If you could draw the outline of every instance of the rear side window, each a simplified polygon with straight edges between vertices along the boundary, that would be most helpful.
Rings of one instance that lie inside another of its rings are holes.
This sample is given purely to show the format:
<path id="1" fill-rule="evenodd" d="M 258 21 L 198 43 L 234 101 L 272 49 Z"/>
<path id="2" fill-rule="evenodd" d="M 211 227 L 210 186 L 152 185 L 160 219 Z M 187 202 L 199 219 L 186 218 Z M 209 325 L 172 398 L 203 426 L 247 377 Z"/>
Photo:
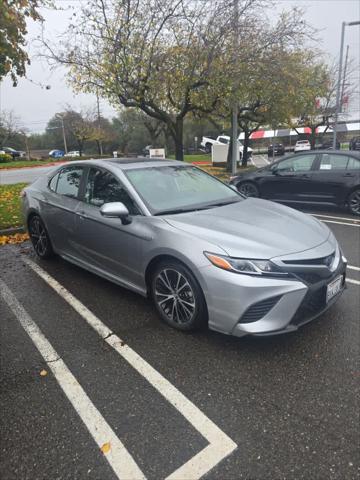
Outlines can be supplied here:
<path id="1" fill-rule="evenodd" d="M 353 157 L 349 157 L 349 160 L 347 165 L 347 169 L 350 170 L 360 170 L 360 160 L 357 159 Z"/>
<path id="2" fill-rule="evenodd" d="M 322 154 L 322 156 L 320 166 L 320 170 L 343 170 L 347 168 L 348 161 L 349 157 L 345 155 L 339 155 L 331 153 L 327 154 Z"/>
<path id="3" fill-rule="evenodd" d="M 57 193 L 66 196 L 73 198 L 77 198 L 78 196 L 80 184 L 83 172 L 83 167 L 75 166 L 63 168 L 50 182 L 49 187 Z"/>

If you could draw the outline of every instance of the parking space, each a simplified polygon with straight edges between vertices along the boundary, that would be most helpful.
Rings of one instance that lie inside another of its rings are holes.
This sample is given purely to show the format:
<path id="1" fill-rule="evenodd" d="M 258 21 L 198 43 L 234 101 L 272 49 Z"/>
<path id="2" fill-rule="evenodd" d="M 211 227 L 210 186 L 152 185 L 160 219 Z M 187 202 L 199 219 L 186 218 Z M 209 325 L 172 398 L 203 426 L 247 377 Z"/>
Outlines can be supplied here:
<path id="1" fill-rule="evenodd" d="M 0 251 L 1 380 L 1 479 L 43 478 L 81 478 L 103 479 L 122 478 L 235 479 L 314 478 L 353 479 L 359 473 L 359 403 L 358 372 L 360 292 L 360 223 L 343 213 L 313 212 L 334 231 L 349 262 L 348 287 L 339 302 L 317 320 L 305 326 L 296 333 L 265 338 L 234 338 L 208 331 L 186 334 L 174 330 L 161 323 L 149 301 L 59 259 L 40 263 L 34 258 L 29 244 L 3 247 Z"/>

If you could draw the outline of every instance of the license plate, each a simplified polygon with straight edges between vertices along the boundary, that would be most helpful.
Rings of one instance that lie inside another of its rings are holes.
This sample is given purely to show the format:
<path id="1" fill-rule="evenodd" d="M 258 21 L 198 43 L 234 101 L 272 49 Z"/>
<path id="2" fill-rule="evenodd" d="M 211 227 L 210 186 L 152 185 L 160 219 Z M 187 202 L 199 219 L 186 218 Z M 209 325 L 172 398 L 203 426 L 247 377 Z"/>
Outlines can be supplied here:
<path id="1" fill-rule="evenodd" d="M 340 276 L 330 283 L 327 287 L 326 302 L 328 302 L 341 291 L 342 287 L 343 280 L 343 276 Z"/>

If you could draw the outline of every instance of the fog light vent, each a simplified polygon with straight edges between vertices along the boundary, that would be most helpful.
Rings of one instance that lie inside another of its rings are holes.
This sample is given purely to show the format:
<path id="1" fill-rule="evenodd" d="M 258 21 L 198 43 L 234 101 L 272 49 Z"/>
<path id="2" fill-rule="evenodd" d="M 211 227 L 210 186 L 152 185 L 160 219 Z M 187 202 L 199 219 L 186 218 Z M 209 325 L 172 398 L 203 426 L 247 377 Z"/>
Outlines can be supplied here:
<path id="1" fill-rule="evenodd" d="M 240 319 L 239 323 L 249 323 L 254 322 L 259 320 L 263 317 L 277 304 L 281 297 L 280 295 L 276 297 L 268 298 L 249 307 Z"/>

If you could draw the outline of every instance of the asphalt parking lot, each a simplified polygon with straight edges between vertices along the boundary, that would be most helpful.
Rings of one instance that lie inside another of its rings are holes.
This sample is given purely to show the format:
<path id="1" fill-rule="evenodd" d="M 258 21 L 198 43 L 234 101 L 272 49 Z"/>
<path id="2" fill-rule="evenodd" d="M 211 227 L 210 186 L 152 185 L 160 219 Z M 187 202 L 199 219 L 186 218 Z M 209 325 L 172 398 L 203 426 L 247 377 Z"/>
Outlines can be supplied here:
<path id="1" fill-rule="evenodd" d="M 174 330 L 162 324 L 149 301 L 59 259 L 48 262 L 37 262 L 28 244 L 3 246 L 0 250 L 1 403 L 0 474 L 1 479 L 133 479 L 138 478 L 219 479 L 356 479 L 360 473 L 359 448 L 359 429 L 360 223 L 345 213 L 316 211 L 317 215 L 334 231 L 349 262 L 347 290 L 336 304 L 318 319 L 295 333 L 265 338 L 234 338 L 208 331 L 186 334 Z"/>

